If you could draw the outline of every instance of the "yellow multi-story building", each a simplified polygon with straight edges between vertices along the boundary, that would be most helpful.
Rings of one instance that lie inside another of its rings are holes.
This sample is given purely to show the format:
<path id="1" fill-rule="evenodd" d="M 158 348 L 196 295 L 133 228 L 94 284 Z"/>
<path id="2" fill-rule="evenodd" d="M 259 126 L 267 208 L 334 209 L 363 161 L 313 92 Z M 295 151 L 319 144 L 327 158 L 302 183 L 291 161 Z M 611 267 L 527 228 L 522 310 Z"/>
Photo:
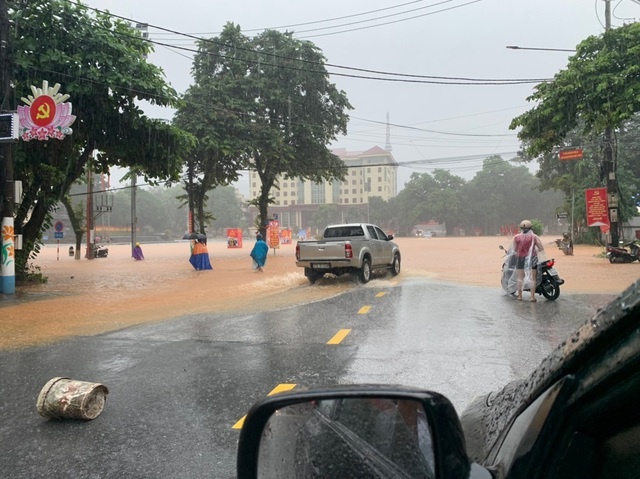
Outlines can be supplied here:
<path id="1" fill-rule="evenodd" d="M 275 204 L 269 206 L 269 213 L 279 220 L 282 228 L 307 228 L 314 212 L 322 205 L 336 205 L 341 217 L 341 221 L 349 221 L 349 215 L 353 216 L 354 210 L 366 210 L 370 197 L 377 196 L 386 201 L 397 195 L 397 171 L 398 165 L 391 153 L 377 146 L 362 152 L 349 152 L 345 149 L 336 149 L 331 151 L 343 160 L 347 168 L 344 181 L 324 182 L 303 181 L 297 178 L 289 179 L 279 178 L 269 195 L 275 198 Z M 254 199 L 259 196 L 261 184 L 258 174 L 254 170 L 250 173 L 249 198 Z M 250 208 L 253 221 L 257 215 L 257 208 Z"/>

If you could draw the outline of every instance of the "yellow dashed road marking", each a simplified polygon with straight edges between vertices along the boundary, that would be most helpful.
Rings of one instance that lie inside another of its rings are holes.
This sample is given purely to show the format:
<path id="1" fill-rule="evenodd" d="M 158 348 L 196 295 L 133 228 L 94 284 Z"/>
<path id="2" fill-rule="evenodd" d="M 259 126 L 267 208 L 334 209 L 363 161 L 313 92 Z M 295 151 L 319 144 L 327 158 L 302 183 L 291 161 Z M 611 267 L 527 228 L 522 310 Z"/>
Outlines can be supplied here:
<path id="1" fill-rule="evenodd" d="M 385 292 L 381 292 L 375 295 L 377 296 L 374 297 L 378 298 L 382 297 L 387 293 Z"/>
<path id="2" fill-rule="evenodd" d="M 363 306 L 358 312 L 358 314 L 367 314 L 371 308 L 371 306 Z"/>
<path id="3" fill-rule="evenodd" d="M 282 383 L 277 386 L 267 395 L 271 396 L 275 394 L 291 390 L 297 385 L 295 384 Z M 238 421 L 232 426 L 232 429 L 241 429 L 243 425 L 246 415 Z"/>
<path id="4" fill-rule="evenodd" d="M 351 332 L 351 329 L 342 329 L 330 339 L 330 340 L 326 343 L 331 345 L 340 344 L 345 337 Z"/>

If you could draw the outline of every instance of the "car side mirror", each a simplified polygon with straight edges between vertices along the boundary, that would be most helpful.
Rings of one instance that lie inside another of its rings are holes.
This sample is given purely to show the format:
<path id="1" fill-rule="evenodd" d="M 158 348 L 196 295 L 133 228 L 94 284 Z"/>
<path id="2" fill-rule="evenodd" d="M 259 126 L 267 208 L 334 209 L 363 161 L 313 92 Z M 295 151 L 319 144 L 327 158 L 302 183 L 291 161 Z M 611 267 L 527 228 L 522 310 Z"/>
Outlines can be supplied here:
<path id="1" fill-rule="evenodd" d="M 472 466 L 466 454 L 464 438 L 461 425 L 453 406 L 445 397 L 437 393 L 398 386 L 366 385 L 343 386 L 284 393 L 268 397 L 254 405 L 246 416 L 239 440 L 237 460 L 237 478 L 242 479 L 281 477 L 393 477 L 465 479 L 469 477 Z M 474 464 L 474 477 L 491 478 L 489 472 Z"/>
<path id="2" fill-rule="evenodd" d="M 505 248 L 501 245 L 499 245 L 499 249 L 501 250 L 505 250 Z"/>
<path id="3" fill-rule="evenodd" d="M 394 239 L 394 236 L 392 234 L 388 234 L 390 235 L 387 235 L 387 240 L 390 241 Z"/>

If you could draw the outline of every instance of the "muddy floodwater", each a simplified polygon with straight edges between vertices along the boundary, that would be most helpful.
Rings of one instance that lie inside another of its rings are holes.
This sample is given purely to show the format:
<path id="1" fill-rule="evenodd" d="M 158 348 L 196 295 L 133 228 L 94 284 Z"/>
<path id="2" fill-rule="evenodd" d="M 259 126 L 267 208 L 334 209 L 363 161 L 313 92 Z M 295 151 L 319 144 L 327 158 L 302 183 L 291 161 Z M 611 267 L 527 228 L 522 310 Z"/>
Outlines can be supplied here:
<path id="1" fill-rule="evenodd" d="M 69 244 L 47 245 L 34 262 L 49 279 L 45 284 L 18 285 L 15 296 L 0 296 L 0 348 L 14 348 L 55 341 L 68 336 L 91 335 L 123 328 L 131 325 L 163 320 L 189 314 L 215 312 L 248 312 L 284 307 L 293 304 L 317 301 L 359 286 L 348 277 L 324 279 L 311 287 L 295 262 L 295 245 L 283 245 L 274 253 L 271 249 L 264 272 L 253 272 L 249 255 L 253 242 L 247 241 L 242 249 L 228 249 L 225 241 L 210 241 L 208 246 L 213 270 L 195 271 L 188 261 L 190 250 L 189 242 L 142 244 L 146 260 L 134 261 L 129 245 L 109 245 L 109 257 L 90 260 L 76 260 L 68 255 Z M 492 288 L 491 294 L 499 294 L 502 255 L 497 245 L 508 246 L 509 238 L 499 237 L 437 238 L 397 238 L 402 254 L 402 272 L 397 280 L 407 277 L 424 277 Z M 547 256 L 556 258 L 556 268 L 565 282 L 562 293 L 591 293 L 618 294 L 640 277 L 640 263 L 612 265 L 600 256 L 603 248 L 577 245 L 573 256 L 564 256 L 555 245 L 552 237 L 543 237 Z"/>

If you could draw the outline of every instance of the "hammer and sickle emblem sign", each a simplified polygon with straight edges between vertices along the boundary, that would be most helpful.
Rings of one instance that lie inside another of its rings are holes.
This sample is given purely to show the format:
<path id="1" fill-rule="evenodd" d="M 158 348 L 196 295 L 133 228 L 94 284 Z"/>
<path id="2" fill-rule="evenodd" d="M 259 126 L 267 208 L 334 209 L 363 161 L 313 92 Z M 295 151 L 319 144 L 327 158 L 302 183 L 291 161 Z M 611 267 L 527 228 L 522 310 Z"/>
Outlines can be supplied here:
<path id="1" fill-rule="evenodd" d="M 50 117 L 50 105 L 47 103 L 42 103 L 37 110 L 36 119 L 46 119 Z"/>

